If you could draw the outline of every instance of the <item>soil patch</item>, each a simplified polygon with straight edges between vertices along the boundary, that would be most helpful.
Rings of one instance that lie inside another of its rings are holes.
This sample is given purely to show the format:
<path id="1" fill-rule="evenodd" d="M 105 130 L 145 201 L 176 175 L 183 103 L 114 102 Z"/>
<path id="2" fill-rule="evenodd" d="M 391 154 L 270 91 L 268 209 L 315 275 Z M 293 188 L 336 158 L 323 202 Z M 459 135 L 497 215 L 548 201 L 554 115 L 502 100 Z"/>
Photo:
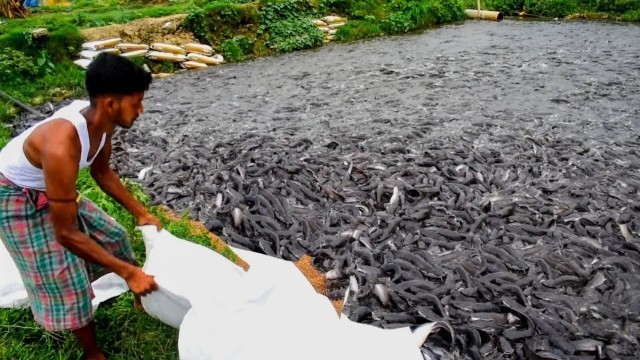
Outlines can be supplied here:
<path id="1" fill-rule="evenodd" d="M 157 18 L 146 18 L 137 20 L 124 24 L 117 24 L 100 27 L 85 29 L 81 31 L 88 41 L 92 41 L 110 38 L 120 37 L 125 42 L 150 44 L 156 42 L 161 42 L 176 45 L 180 45 L 190 42 L 197 42 L 193 34 L 187 30 L 183 28 L 182 24 L 187 14 L 178 14 Z"/>

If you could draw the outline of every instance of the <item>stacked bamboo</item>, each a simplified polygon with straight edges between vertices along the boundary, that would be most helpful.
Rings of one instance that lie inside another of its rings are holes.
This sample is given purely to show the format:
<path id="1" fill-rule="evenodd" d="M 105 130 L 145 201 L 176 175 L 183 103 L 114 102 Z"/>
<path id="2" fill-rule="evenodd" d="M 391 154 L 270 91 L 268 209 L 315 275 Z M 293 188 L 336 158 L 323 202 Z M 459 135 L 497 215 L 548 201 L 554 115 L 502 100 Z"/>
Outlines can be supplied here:
<path id="1" fill-rule="evenodd" d="M 323 43 L 328 43 L 335 40 L 335 35 L 339 27 L 346 25 L 347 20 L 345 18 L 337 16 L 326 16 L 322 18 L 314 20 L 314 23 L 319 30 L 323 32 L 324 37 Z"/>
<path id="2" fill-rule="evenodd" d="M 73 62 L 82 68 L 86 69 L 94 58 L 103 52 L 107 52 L 114 53 L 127 58 L 138 57 L 145 57 L 155 61 L 169 61 L 179 63 L 184 69 L 201 69 L 209 66 L 218 65 L 224 62 L 223 56 L 219 54 L 215 54 L 213 48 L 207 45 L 192 43 L 188 43 L 180 46 L 162 43 L 154 43 L 150 45 L 144 44 L 122 43 L 120 38 L 113 38 L 104 40 L 89 42 L 82 45 L 83 50 L 79 54 L 81 58 Z"/>

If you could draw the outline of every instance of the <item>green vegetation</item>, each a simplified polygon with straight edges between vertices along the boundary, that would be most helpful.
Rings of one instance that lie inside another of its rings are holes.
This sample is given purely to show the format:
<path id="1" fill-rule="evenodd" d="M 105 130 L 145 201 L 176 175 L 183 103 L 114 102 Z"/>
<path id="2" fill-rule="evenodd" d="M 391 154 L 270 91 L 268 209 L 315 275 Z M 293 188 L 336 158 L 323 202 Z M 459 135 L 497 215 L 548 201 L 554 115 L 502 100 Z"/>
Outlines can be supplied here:
<path id="1" fill-rule="evenodd" d="M 141 18 L 166 16 L 176 14 L 186 13 L 195 5 L 189 0 L 179 0 L 164 4 L 152 5 L 139 1 L 129 2 L 125 1 L 104 0 L 100 1 L 74 1 L 71 6 L 42 7 L 34 10 L 30 17 L 23 19 L 13 19 L 0 27 L 0 35 L 16 29 L 21 30 L 44 27 L 50 30 L 59 28 L 64 25 L 73 25 L 79 28 L 85 28 L 103 26 L 112 24 L 125 23 Z"/>
<path id="2" fill-rule="evenodd" d="M 289 52 L 316 47 L 321 45 L 323 41 L 323 33 L 315 26 L 310 18 L 303 18 L 301 19 L 291 19 L 276 21 L 270 25 L 270 34 L 266 45 L 277 52 Z"/>
<path id="3" fill-rule="evenodd" d="M 376 37 L 381 35 L 382 31 L 378 25 L 374 21 L 368 20 L 353 20 L 348 22 L 345 26 L 338 28 L 336 35 L 336 40 L 357 40 Z"/>
<path id="4" fill-rule="evenodd" d="M 135 310 L 133 304 L 133 295 L 127 293 L 101 304 L 96 313 L 96 321 L 98 336 L 98 343 L 111 359 L 178 359 L 177 347 L 178 331 L 152 318 L 143 311 Z M 15 310 L 2 309 L 0 313 L 0 359 L 81 359 L 81 352 L 71 333 L 51 333 L 45 331 L 35 323 L 29 309 Z"/>
<path id="5" fill-rule="evenodd" d="M 640 9 L 636 9 L 638 10 L 633 10 L 629 11 L 622 15 L 622 19 L 625 21 L 634 22 L 640 22 Z"/>
<path id="6" fill-rule="evenodd" d="M 243 59 L 316 47 L 322 45 L 322 34 L 313 24 L 313 19 L 329 14 L 340 14 L 349 17 L 349 23 L 337 32 L 336 39 L 343 41 L 350 41 L 379 36 L 385 34 L 397 34 L 410 32 L 447 23 L 461 21 L 465 16 L 463 9 L 458 0 L 396 0 L 391 2 L 379 0 L 333 0 L 317 1 L 291 0 L 262 0 L 258 2 L 238 3 L 224 1 L 202 2 L 203 7 L 189 13 L 184 24 L 201 41 L 216 45 L 230 61 L 239 61 Z"/>
<path id="7" fill-rule="evenodd" d="M 577 0 L 525 0 L 525 7 L 527 12 L 541 16 L 552 17 L 563 17 L 572 14 L 577 10 L 578 6 Z"/>
<path id="8" fill-rule="evenodd" d="M 640 20 L 640 1 L 634 0 L 484 0 L 482 4 L 483 9 L 501 11 L 506 15 L 516 15 L 524 11 L 524 13 L 546 17 L 564 17 L 575 14 L 582 14 L 582 17 L 588 19 L 611 19 L 631 22 Z M 477 7 L 477 0 L 461 0 L 464 7 L 473 9 Z"/>
<path id="9" fill-rule="evenodd" d="M 249 55 L 253 53 L 254 45 L 256 41 L 256 37 L 239 35 L 224 41 L 221 46 L 221 51 L 226 61 L 231 62 L 239 62 L 244 60 Z"/>

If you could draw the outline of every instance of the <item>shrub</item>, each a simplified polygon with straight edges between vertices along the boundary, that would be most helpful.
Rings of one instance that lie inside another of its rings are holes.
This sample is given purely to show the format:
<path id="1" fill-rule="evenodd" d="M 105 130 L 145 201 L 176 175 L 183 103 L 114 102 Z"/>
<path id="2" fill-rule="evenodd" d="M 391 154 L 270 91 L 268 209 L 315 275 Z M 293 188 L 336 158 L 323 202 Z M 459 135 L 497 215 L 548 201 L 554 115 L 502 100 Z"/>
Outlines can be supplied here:
<path id="1" fill-rule="evenodd" d="M 577 8 L 577 0 L 526 0 L 525 5 L 527 13 L 550 17 L 563 17 L 575 12 Z"/>
<path id="2" fill-rule="evenodd" d="M 219 43 L 220 40 L 230 38 L 234 32 L 239 32 L 243 31 L 251 33 L 255 33 L 260 20 L 257 5 L 253 3 L 243 4 L 239 4 L 217 1 L 209 4 L 203 9 L 193 11 L 188 14 L 183 24 L 185 28 L 192 32 L 200 41 L 211 44 Z"/>
<path id="3" fill-rule="evenodd" d="M 238 62 L 244 60 L 245 57 L 241 47 L 234 39 L 230 39 L 223 42 L 221 47 L 222 53 L 224 57 L 227 62 Z"/>
<path id="4" fill-rule="evenodd" d="M 52 59 L 56 61 L 67 60 L 74 59 L 81 48 L 81 46 L 85 39 L 81 32 L 74 25 L 66 24 L 56 30 L 52 31 L 48 37 L 46 44 L 46 48 Z"/>
<path id="5" fill-rule="evenodd" d="M 9 123 L 13 118 L 19 114 L 19 109 L 15 106 L 7 101 L 0 100 L 0 129 L 8 138 L 10 134 L 10 130 L 8 127 L 4 127 L 1 123 Z"/>
<path id="6" fill-rule="evenodd" d="M 224 41 L 221 47 L 223 55 L 226 61 L 231 62 L 236 62 L 243 61 L 245 58 L 253 53 L 253 46 L 255 42 L 255 38 L 248 37 L 239 35 L 232 38 Z"/>
<path id="7" fill-rule="evenodd" d="M 380 22 L 381 29 L 386 33 L 394 34 L 407 32 L 444 23 L 459 21 L 465 18 L 464 10 L 461 4 L 456 0 L 421 0 L 401 1 L 392 2 L 392 11 L 389 17 Z"/>
<path id="8" fill-rule="evenodd" d="M 640 8 L 639 10 L 631 11 L 628 12 L 622 15 L 622 19 L 626 21 L 635 22 L 640 22 Z"/>
<path id="9" fill-rule="evenodd" d="M 483 10 L 501 11 L 505 15 L 516 15 L 521 12 L 522 12 L 525 4 L 525 0 L 487 0 L 483 5 Z M 475 6 L 471 8 L 478 8 Z"/>
<path id="10" fill-rule="evenodd" d="M 463 20 L 467 16 L 459 2 L 455 0 L 432 0 L 427 2 L 427 8 L 434 10 L 434 14 L 436 19 L 436 24 L 444 24 Z M 418 26 L 422 27 L 425 25 L 430 25 L 428 17 L 423 25 L 418 21 Z"/>
<path id="11" fill-rule="evenodd" d="M 274 25 L 286 20 L 298 20 L 303 18 L 312 17 L 315 15 L 315 11 L 306 0 L 260 0 L 261 7 L 260 10 L 260 28 L 259 33 L 266 32 Z"/>
<path id="12" fill-rule="evenodd" d="M 333 13 L 344 14 L 352 19 L 364 19 L 371 16 L 377 19 L 384 19 L 390 14 L 388 9 L 390 2 L 382 0 L 327 0 L 322 4 L 326 13 Z"/>
<path id="13" fill-rule="evenodd" d="M 596 0 L 596 9 L 599 11 L 621 14 L 634 10 L 640 10 L 640 1 L 636 0 Z"/>
<path id="14" fill-rule="evenodd" d="M 323 37 L 322 33 L 313 23 L 310 19 L 303 18 L 301 19 L 293 19 L 277 21 L 271 24 L 268 38 L 266 45 L 270 48 L 278 52 L 288 52 L 310 48 L 322 45 Z"/>
<path id="15" fill-rule="evenodd" d="M 74 26 L 70 24 L 64 24 L 50 31 L 49 36 L 36 39 L 32 38 L 30 31 L 19 29 L 12 30 L 0 37 L 0 48 L 9 47 L 21 51 L 30 56 L 35 58 L 41 55 L 42 50 L 46 50 L 51 60 L 57 62 L 75 58 L 84 40 L 84 38 L 80 31 Z"/>
<path id="16" fill-rule="evenodd" d="M 337 40 L 347 41 L 351 41 L 363 39 L 376 37 L 381 35 L 382 31 L 378 25 L 373 22 L 369 20 L 351 20 L 345 25 L 339 28 L 338 29 L 335 36 Z"/>
<path id="17" fill-rule="evenodd" d="M 38 69 L 33 58 L 29 57 L 20 51 L 9 48 L 2 48 L 0 51 L 0 81 L 5 82 L 13 81 L 30 80 L 34 78 L 38 73 Z"/>
<path id="18" fill-rule="evenodd" d="M 1 36 L 0 37 L 0 48 L 12 48 L 21 51 L 29 56 L 33 56 L 37 55 L 37 51 L 35 43 L 40 43 L 43 41 L 40 39 L 33 39 L 29 31 L 18 29 L 14 29 Z"/>
<path id="19" fill-rule="evenodd" d="M 5 124 L 0 123 L 0 151 L 10 140 L 10 132 L 9 128 L 4 125 Z"/>
<path id="20" fill-rule="evenodd" d="M 183 22 L 183 26 L 187 29 L 192 32 L 197 39 L 202 42 L 209 42 L 209 31 L 207 28 L 207 24 L 204 9 L 192 9 L 187 15 Z"/>

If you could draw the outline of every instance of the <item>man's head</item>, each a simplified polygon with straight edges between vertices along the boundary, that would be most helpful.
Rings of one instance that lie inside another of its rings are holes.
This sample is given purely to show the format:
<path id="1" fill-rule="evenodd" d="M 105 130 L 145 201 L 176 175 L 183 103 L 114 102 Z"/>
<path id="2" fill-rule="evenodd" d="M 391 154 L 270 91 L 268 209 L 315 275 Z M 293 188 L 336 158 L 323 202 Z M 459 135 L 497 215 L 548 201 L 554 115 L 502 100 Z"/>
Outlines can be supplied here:
<path id="1" fill-rule="evenodd" d="M 124 128 L 130 128 L 143 110 L 142 102 L 144 95 L 152 81 L 151 74 L 124 57 L 107 53 L 100 53 L 89 66 L 86 73 L 86 86 L 92 107 L 98 109 L 116 124 Z"/>

